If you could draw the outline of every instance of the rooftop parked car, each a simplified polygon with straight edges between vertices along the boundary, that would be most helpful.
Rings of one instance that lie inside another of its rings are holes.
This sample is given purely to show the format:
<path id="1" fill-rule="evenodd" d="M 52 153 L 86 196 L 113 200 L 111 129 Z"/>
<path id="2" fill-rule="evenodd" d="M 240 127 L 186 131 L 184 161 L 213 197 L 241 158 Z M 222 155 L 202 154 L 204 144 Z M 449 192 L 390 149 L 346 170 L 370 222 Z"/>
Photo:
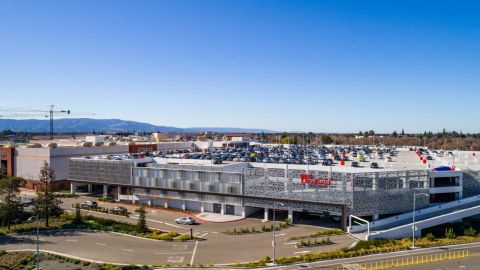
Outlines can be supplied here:
<path id="1" fill-rule="evenodd" d="M 380 167 L 379 166 L 378 163 L 374 162 L 372 162 L 370 166 L 370 168 L 376 169 Z"/>
<path id="2" fill-rule="evenodd" d="M 355 161 L 354 161 L 351 163 L 351 167 L 359 167 L 359 162 Z"/>

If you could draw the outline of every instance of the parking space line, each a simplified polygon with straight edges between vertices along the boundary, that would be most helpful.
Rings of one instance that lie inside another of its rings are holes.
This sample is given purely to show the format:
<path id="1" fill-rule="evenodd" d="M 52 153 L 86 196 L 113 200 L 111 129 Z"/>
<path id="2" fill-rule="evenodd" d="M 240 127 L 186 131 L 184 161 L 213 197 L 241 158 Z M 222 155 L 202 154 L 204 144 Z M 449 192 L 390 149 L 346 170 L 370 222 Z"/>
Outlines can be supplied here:
<path id="1" fill-rule="evenodd" d="M 133 252 L 133 250 L 127 249 L 121 249 L 124 251 L 129 252 Z"/>
<path id="2" fill-rule="evenodd" d="M 299 243 L 300 242 L 286 242 L 288 243 L 284 243 L 284 245 L 295 245 Z"/>
<path id="3" fill-rule="evenodd" d="M 73 239 L 68 239 L 64 241 L 68 242 L 76 242 L 79 240 Z"/>
<path id="4" fill-rule="evenodd" d="M 190 260 L 190 265 L 193 265 L 194 259 L 196 252 L 198 244 L 198 241 L 196 241 L 192 254 L 191 261 Z"/>
<path id="5" fill-rule="evenodd" d="M 96 243 L 97 245 L 106 246 L 106 244 L 102 243 Z"/>
<path id="6" fill-rule="evenodd" d="M 160 255 L 168 255 L 183 254 L 189 254 L 193 252 L 156 252 L 153 254 Z"/>
<path id="7" fill-rule="evenodd" d="M 208 233 L 204 233 L 204 234 L 198 236 L 198 238 L 204 238 L 207 234 L 208 236 Z"/>

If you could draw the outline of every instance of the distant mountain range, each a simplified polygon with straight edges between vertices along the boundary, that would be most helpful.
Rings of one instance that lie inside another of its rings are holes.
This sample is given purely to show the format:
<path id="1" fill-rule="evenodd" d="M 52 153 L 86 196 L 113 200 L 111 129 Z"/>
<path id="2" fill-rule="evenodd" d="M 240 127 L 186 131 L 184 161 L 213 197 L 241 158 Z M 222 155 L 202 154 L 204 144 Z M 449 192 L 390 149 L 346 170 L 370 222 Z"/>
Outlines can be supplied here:
<path id="1" fill-rule="evenodd" d="M 159 126 L 146 123 L 116 119 L 102 119 L 80 118 L 70 118 L 66 119 L 60 119 L 54 120 L 54 131 L 58 133 L 83 133 L 95 131 L 98 132 L 105 132 L 109 133 L 114 132 L 172 132 L 184 132 L 188 133 L 197 132 L 239 133 L 259 133 L 263 132 L 268 133 L 272 133 L 276 131 L 268 130 L 243 128 L 221 127 L 203 127 L 181 128 L 166 126 Z M 25 119 L 26 120 L 8 119 L 0 119 L 0 131 L 9 129 L 17 132 L 21 131 L 26 132 L 49 132 L 49 120 Z"/>

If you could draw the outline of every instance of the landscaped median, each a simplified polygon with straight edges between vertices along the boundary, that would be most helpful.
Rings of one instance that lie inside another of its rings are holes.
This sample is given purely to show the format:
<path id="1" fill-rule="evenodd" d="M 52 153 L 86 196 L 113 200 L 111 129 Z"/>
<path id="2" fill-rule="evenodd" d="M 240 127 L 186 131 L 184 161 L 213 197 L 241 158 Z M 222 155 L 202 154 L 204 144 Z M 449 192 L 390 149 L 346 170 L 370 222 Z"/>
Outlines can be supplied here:
<path id="1" fill-rule="evenodd" d="M 79 207 L 83 210 L 85 210 L 102 213 L 116 215 L 128 217 L 130 216 L 130 213 L 127 211 L 119 211 L 117 210 L 104 207 L 96 206 L 98 207 L 92 207 L 84 205 L 80 205 Z M 74 208 L 77 206 L 73 205 L 72 204 L 72 208 Z"/>
<path id="2" fill-rule="evenodd" d="M 87 215 L 88 216 L 83 216 L 81 222 L 75 221 L 75 215 L 63 215 L 58 218 L 52 220 L 49 227 L 45 227 L 42 222 L 39 229 L 42 231 L 49 230 L 64 230 L 68 229 L 72 230 L 90 230 L 112 232 L 120 233 L 140 237 L 157 240 L 172 241 L 182 241 L 195 240 L 188 234 L 180 234 L 174 231 L 167 232 L 151 229 L 147 229 L 146 232 L 142 233 L 137 232 L 136 225 L 124 222 Z M 10 228 L 11 229 L 5 228 L 0 229 L 0 235 L 19 233 L 31 231 L 36 231 L 36 222 L 32 223 L 27 223 L 15 225 Z"/>
<path id="3" fill-rule="evenodd" d="M 340 229 L 327 229 L 329 230 L 325 230 L 312 233 L 311 234 L 294 236 L 287 238 L 287 241 L 300 240 L 314 238 L 323 237 L 321 236 L 326 236 L 341 235 L 346 233 L 342 230 Z"/>
<path id="4" fill-rule="evenodd" d="M 329 237 L 325 237 L 327 238 L 317 239 L 317 238 L 305 240 L 301 240 L 296 246 L 298 248 L 309 247 L 313 247 L 329 245 L 336 244 L 332 241 L 331 241 Z"/>
<path id="5" fill-rule="evenodd" d="M 264 224 L 259 228 L 255 227 L 256 226 L 250 227 L 246 227 L 229 229 L 223 233 L 230 235 L 254 234 L 256 233 L 269 232 L 273 231 L 274 226 L 275 225 L 271 224 L 268 226 Z M 290 219 L 286 219 L 285 221 L 278 222 L 275 226 L 275 230 L 279 230 L 284 229 L 290 226 L 292 226 L 291 221 Z"/>
<path id="6" fill-rule="evenodd" d="M 289 264 L 301 262 L 311 262 L 323 260 L 328 260 L 361 256 L 375 254 L 385 253 L 411 249 L 412 243 L 410 238 L 406 238 L 398 240 L 374 239 L 365 241 L 360 241 L 353 247 L 333 251 L 329 251 L 313 254 L 303 254 L 303 255 L 278 258 L 274 261 L 278 264 Z M 480 236 L 476 235 L 477 236 L 461 236 L 453 238 L 449 238 L 431 239 L 431 237 L 424 237 L 416 240 L 416 247 L 429 247 L 477 242 L 480 242 Z M 237 267 L 250 268 L 265 266 L 272 260 L 268 257 L 264 259 L 246 263 L 238 263 L 233 266 Z"/>

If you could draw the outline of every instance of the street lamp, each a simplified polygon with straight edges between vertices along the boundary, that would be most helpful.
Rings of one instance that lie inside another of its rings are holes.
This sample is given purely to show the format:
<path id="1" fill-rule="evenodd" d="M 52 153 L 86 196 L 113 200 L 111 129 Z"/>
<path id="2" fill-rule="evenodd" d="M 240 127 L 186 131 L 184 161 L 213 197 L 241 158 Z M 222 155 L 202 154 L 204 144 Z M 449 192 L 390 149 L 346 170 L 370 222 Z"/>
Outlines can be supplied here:
<path id="1" fill-rule="evenodd" d="M 414 190 L 413 199 L 413 214 L 412 231 L 412 249 L 415 248 L 415 216 L 416 206 L 415 201 L 416 203 L 416 197 L 422 195 L 427 197 L 431 196 L 429 194 L 425 193 L 416 193 Z"/>
<path id="2" fill-rule="evenodd" d="M 275 210 L 276 210 L 275 206 L 284 206 L 284 203 L 278 202 L 274 202 L 273 205 L 273 218 L 272 241 L 273 254 L 272 259 L 273 265 L 277 264 L 276 263 L 275 260 L 276 256 L 276 252 L 275 247 L 276 249 L 275 231 Z"/>

